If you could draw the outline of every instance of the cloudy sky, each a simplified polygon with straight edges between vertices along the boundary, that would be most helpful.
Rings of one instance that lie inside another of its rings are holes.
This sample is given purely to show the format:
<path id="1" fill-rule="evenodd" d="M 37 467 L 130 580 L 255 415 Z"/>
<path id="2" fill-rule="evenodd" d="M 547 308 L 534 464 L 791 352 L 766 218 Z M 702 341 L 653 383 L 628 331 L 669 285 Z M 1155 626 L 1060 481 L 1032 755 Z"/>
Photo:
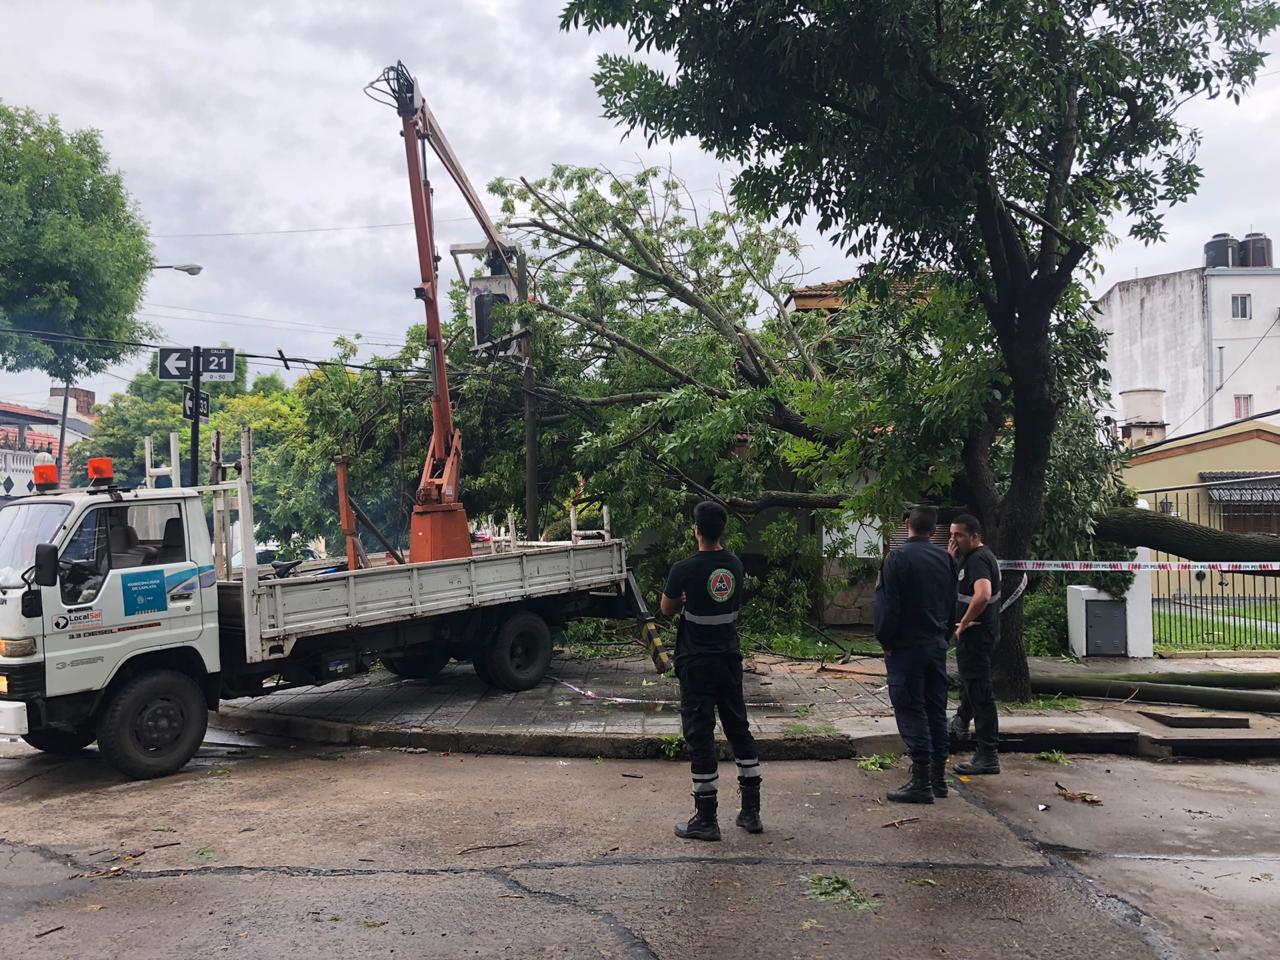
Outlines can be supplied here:
<path id="1" fill-rule="evenodd" d="M 421 78 L 432 108 L 477 188 L 497 176 L 540 175 L 554 162 L 602 164 L 624 171 L 642 162 L 670 163 L 698 195 L 710 199 L 727 170 L 688 141 L 650 150 L 604 121 L 590 77 L 598 53 L 622 48 L 619 39 L 558 31 L 559 0 L 430 0 L 417 4 L 345 0 L 112 1 L 5 0 L 0 5 L 0 98 L 58 116 L 67 127 L 95 126 L 151 225 L 158 263 L 202 263 L 199 277 L 158 270 L 148 286 L 143 314 L 173 344 L 230 344 L 251 352 L 327 357 L 335 334 L 362 332 L 369 354 L 396 343 L 423 314 L 410 292 L 416 281 L 412 230 L 394 225 L 411 216 L 395 112 L 364 97 L 363 86 L 385 66 L 400 58 Z M 1118 279 L 1197 266 L 1202 242 L 1214 231 L 1280 230 L 1276 217 L 1280 142 L 1273 135 L 1280 112 L 1279 57 L 1244 106 L 1197 102 L 1184 115 L 1204 131 L 1205 184 L 1194 202 L 1169 214 L 1169 242 L 1151 249 L 1127 240 L 1106 253 L 1099 293 Z M 456 190 L 441 175 L 436 178 L 440 246 L 480 238 Z M 43 406 L 49 385 L 44 375 L 0 373 L 0 400 Z M 852 272 L 843 255 L 809 231 L 806 261 L 814 279 L 843 278 Z M 87 384 L 102 396 L 122 388 L 141 358 Z"/>

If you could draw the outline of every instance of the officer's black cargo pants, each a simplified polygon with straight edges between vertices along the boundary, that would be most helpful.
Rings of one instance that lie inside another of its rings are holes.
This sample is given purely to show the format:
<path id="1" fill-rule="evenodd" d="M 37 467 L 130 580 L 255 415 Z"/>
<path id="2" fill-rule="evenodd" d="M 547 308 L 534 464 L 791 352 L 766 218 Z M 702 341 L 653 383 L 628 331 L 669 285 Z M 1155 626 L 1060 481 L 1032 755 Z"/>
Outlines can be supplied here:
<path id="1" fill-rule="evenodd" d="M 716 792 L 718 788 L 718 768 L 714 736 L 717 711 L 725 735 L 731 746 L 737 763 L 739 776 L 743 778 L 760 777 L 757 747 L 751 732 L 743 695 L 742 657 L 735 653 L 721 654 L 700 654 L 683 658 L 677 657 L 676 672 L 680 685 L 680 708 L 684 739 L 690 755 L 695 794 Z"/>
<path id="2" fill-rule="evenodd" d="M 948 756 L 946 645 L 942 640 L 937 640 L 887 650 L 885 657 L 886 671 L 890 697 L 900 735 L 912 759 L 925 760 L 932 758 L 944 759 Z"/>
<path id="3" fill-rule="evenodd" d="M 966 726 L 971 718 L 975 723 L 975 741 L 980 747 L 994 751 L 998 748 L 999 733 L 997 709 L 992 682 L 992 659 L 999 636 L 981 626 L 975 625 L 964 631 L 957 639 L 957 668 L 961 683 L 961 696 L 957 716 Z"/>

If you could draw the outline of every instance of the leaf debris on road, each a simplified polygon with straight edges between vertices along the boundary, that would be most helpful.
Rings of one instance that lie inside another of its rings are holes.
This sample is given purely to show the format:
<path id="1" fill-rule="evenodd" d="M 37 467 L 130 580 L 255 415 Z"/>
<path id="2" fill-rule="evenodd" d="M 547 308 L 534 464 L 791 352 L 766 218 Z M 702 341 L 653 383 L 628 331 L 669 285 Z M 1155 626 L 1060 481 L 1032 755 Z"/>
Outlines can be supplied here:
<path id="1" fill-rule="evenodd" d="M 1085 791 L 1071 791 L 1060 783 L 1055 781 L 1055 786 L 1062 797 L 1067 800 L 1075 802 L 1081 802 L 1091 805 L 1102 805 L 1102 801 L 1095 794 Z"/>
<path id="2" fill-rule="evenodd" d="M 837 875 L 813 874 L 804 877 L 810 888 L 809 894 L 810 898 L 860 910 L 878 910 L 882 905 L 882 901 L 857 891 L 848 880 Z"/>

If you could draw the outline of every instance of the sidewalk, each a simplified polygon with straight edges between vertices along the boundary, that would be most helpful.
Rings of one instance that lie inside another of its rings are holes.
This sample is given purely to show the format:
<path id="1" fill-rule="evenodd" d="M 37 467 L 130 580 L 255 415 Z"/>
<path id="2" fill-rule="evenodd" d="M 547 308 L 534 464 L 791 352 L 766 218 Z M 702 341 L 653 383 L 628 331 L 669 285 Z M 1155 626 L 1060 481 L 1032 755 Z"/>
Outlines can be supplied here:
<path id="1" fill-rule="evenodd" d="M 512 694 L 485 687 L 468 664 L 454 663 L 433 681 L 403 680 L 382 670 L 344 682 L 227 702 L 210 723 L 224 729 L 284 736 L 314 742 L 499 754 L 624 758 L 660 757 L 679 750 L 678 684 L 655 674 L 646 658 L 637 657 L 587 661 L 556 659 L 546 682 L 532 690 Z M 874 658 L 824 665 L 761 656 L 748 664 L 744 685 L 753 728 L 765 759 L 838 759 L 902 750 L 885 687 L 883 661 Z M 1058 750 L 1142 755 L 1280 755 L 1280 719 L 1249 713 L 1247 729 L 1169 727 L 1138 712 L 1158 710 L 1151 705 L 1085 701 L 1079 710 L 1002 711 L 1002 747 L 1007 751 Z M 1036 661 L 1032 671 L 1063 673 L 1140 672 L 1136 661 L 1109 661 L 1105 666 Z M 1194 660 L 1200 670 L 1255 670 L 1250 660 Z M 1178 714 L 1196 713 L 1195 708 L 1178 707 Z M 1154 661 L 1165 669 L 1171 661 Z"/>

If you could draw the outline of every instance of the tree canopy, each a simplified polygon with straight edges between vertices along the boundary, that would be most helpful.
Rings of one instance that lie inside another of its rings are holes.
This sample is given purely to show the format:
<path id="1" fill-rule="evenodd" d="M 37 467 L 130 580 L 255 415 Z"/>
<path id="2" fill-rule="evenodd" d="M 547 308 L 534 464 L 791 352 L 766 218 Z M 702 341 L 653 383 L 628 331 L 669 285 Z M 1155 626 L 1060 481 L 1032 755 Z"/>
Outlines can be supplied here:
<path id="1" fill-rule="evenodd" d="M 121 342 L 145 339 L 150 329 L 134 317 L 152 261 L 146 224 L 125 189 L 120 173 L 112 171 L 96 130 L 65 132 L 56 119 L 0 104 L 0 362 L 7 371 L 42 370 L 58 383 L 71 383 L 84 376 L 99 373 L 138 349 Z"/>
<path id="2" fill-rule="evenodd" d="M 1060 377 L 1053 344 L 1058 325 L 1078 323 L 1080 274 L 1096 266 L 1094 255 L 1116 213 L 1130 218 L 1132 234 L 1149 242 L 1161 238 L 1163 209 L 1194 194 L 1201 176 L 1194 157 L 1199 134 L 1178 120 L 1178 108 L 1195 96 L 1236 98 L 1248 89 L 1266 57 L 1259 44 L 1280 23 L 1280 6 L 1272 0 L 1171 0 L 1159 3 L 1041 3 L 1019 0 L 959 4 L 936 0 L 722 0 L 699 4 L 641 0 L 570 0 L 561 15 L 564 28 L 623 29 L 637 53 L 663 55 L 675 66 L 669 71 L 623 55 L 602 55 L 595 79 L 609 116 L 655 140 L 692 135 L 717 156 L 743 165 L 732 190 L 744 208 L 797 221 L 808 213 L 853 253 L 878 256 L 891 272 L 939 270 L 964 279 L 988 323 L 980 339 L 998 346 L 1002 367 L 990 381 L 983 420 L 967 436 L 962 456 L 971 502 L 1004 557 L 1026 557 L 1042 521 L 1055 431 L 1071 396 Z M 1022 697 L 1029 692 L 1018 607 L 1008 613 L 996 670 L 1005 692 Z M 994 438 L 1011 418 L 1014 426 L 1008 484 L 1000 487 L 990 456 Z"/>

